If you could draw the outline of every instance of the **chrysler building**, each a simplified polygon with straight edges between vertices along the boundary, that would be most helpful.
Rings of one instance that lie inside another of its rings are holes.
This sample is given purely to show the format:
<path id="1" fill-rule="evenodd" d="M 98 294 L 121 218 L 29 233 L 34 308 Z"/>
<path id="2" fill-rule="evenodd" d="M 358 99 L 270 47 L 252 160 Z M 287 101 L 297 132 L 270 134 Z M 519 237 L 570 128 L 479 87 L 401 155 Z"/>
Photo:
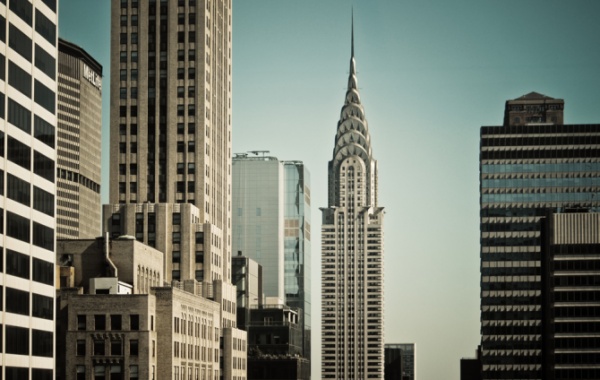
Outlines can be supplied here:
<path id="1" fill-rule="evenodd" d="M 322 209 L 322 379 L 384 379 L 383 292 L 383 208 L 378 206 L 377 185 L 378 187 L 377 162 L 373 157 L 368 125 L 358 91 L 354 53 L 354 29 L 352 25 L 352 35 L 350 71 L 345 99 L 337 127 L 333 157 L 328 166 L 328 207 Z"/>

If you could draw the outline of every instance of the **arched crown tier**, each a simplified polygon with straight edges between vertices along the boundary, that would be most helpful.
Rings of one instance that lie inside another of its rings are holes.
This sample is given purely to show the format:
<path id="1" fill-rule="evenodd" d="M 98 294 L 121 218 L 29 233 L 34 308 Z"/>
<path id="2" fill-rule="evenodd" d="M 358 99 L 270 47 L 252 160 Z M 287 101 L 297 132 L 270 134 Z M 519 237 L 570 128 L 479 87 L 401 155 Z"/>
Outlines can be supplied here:
<path id="1" fill-rule="evenodd" d="M 368 184 L 366 190 L 369 206 L 376 206 L 377 200 L 377 164 L 372 154 L 371 141 L 367 122 L 359 93 L 356 72 L 356 64 L 354 56 L 354 38 L 352 29 L 352 45 L 348 83 L 343 106 L 340 113 L 340 118 L 338 122 L 332 159 L 329 164 L 329 206 L 339 206 L 340 177 L 340 168 L 346 158 L 353 156 L 362 160 L 366 169 L 365 178 Z"/>

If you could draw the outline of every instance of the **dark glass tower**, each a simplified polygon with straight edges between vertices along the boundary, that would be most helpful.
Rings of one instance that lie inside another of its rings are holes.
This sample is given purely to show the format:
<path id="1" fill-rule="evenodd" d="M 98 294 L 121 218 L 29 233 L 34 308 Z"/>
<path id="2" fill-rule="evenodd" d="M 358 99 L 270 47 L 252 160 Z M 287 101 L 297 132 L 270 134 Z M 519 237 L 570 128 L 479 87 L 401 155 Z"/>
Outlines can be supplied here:
<path id="1" fill-rule="evenodd" d="M 484 379 L 545 379 L 543 372 L 544 322 L 547 318 L 541 307 L 546 293 L 542 258 L 541 219 L 549 212 L 560 212 L 571 209 L 596 210 L 600 205 L 597 194 L 600 190 L 600 125 L 563 125 L 564 100 L 531 93 L 506 103 L 504 126 L 481 127 L 480 156 L 481 304 L 482 363 Z"/>

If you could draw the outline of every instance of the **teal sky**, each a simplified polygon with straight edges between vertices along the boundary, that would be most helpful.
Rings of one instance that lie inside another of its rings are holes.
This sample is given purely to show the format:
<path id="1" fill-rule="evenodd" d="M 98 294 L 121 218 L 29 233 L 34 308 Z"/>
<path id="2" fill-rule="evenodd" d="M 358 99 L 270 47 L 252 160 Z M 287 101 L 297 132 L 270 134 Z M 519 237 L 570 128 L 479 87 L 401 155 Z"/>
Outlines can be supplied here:
<path id="1" fill-rule="evenodd" d="M 596 0 L 452 0 L 395 1 L 389 0 L 233 0 L 233 151 L 266 150 L 283 160 L 303 160 L 311 172 L 312 187 L 313 375 L 318 380 L 320 372 L 320 208 L 327 205 L 327 163 L 331 158 L 337 121 L 344 98 L 350 54 L 350 8 L 355 7 L 355 45 L 359 87 L 370 129 L 374 154 L 379 163 L 380 205 L 386 207 L 385 238 L 385 343 L 416 342 L 419 380 L 459 379 L 459 358 L 472 356 L 479 341 L 479 287 L 478 162 L 479 126 L 502 124 L 504 102 L 532 91 L 566 100 L 565 123 L 600 123 L 600 3 Z M 104 112 L 103 202 L 108 202 L 108 183 L 109 1 L 85 0 L 60 0 L 60 36 L 82 46 L 104 66 Z"/>

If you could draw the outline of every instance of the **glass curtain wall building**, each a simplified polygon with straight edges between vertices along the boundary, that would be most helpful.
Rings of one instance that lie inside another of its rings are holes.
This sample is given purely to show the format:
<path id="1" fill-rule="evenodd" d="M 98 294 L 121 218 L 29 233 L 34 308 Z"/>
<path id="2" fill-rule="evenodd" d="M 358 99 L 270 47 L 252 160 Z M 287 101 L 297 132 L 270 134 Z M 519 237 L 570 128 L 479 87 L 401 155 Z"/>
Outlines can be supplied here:
<path id="1" fill-rule="evenodd" d="M 600 205 L 598 194 L 600 190 L 600 148 L 600 125 L 563 125 L 564 100 L 532 93 L 506 102 L 504 126 L 481 127 L 480 154 L 481 327 L 481 339 L 483 379 L 544 379 L 542 364 L 544 332 L 542 327 L 545 316 L 542 310 L 543 286 L 540 220 L 550 211 L 559 212 L 570 209 L 586 209 L 597 210 Z"/>
<path id="2" fill-rule="evenodd" d="M 310 358 L 311 335 L 311 242 L 310 173 L 301 161 L 283 161 L 284 175 L 284 274 L 285 302 L 287 306 L 298 309 L 301 314 L 300 321 L 303 334 L 303 347 L 304 357 Z"/>
<path id="3" fill-rule="evenodd" d="M 288 306 L 301 309 L 300 323 L 303 327 L 304 345 L 304 358 L 310 358 L 310 322 L 311 318 L 310 287 L 310 259 L 311 255 L 310 240 L 310 173 L 301 161 L 279 161 L 276 157 L 262 156 L 252 156 L 244 153 L 238 154 L 233 158 L 233 251 L 257 261 L 263 267 L 263 291 L 266 297 L 275 297 L 281 300 Z"/>
<path id="4" fill-rule="evenodd" d="M 25 379 L 48 380 L 54 379 L 55 333 L 55 251 L 56 166 L 57 40 L 57 3 L 52 0 L 2 0 L 0 4 L 0 250 L 2 257 L 0 264 L 0 343 L 2 348 L 0 374 L 1 379 Z"/>

